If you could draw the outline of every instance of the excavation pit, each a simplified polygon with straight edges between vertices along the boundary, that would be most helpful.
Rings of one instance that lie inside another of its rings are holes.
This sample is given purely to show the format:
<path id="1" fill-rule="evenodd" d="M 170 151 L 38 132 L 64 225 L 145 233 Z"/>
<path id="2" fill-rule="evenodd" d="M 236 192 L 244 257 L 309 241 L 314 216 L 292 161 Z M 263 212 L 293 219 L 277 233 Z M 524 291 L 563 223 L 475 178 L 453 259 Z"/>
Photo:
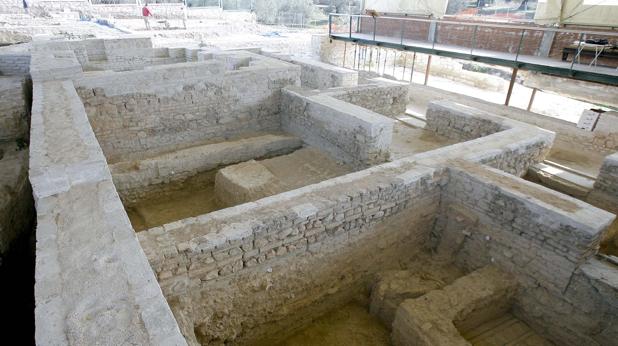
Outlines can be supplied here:
<path id="1" fill-rule="evenodd" d="M 69 338 L 76 344 L 114 343 L 216 345 L 284 342 L 320 318 L 357 300 L 366 305 L 378 277 L 389 271 L 430 271 L 439 282 L 427 285 L 428 275 L 420 275 L 421 289 L 396 290 L 382 299 L 401 303 L 385 304 L 375 318 L 394 314 L 391 341 L 415 339 L 425 317 L 433 315 L 431 337 L 441 339 L 444 325 L 457 340 L 486 322 L 461 324 L 479 308 L 495 302 L 503 316 L 508 313 L 558 344 L 609 344 L 614 334 L 616 278 L 616 269 L 596 257 L 600 239 L 615 216 L 588 204 L 521 179 L 529 167 L 545 159 L 556 135 L 549 131 L 450 101 L 431 102 L 426 112 L 427 124 L 408 148 L 392 150 L 406 133 L 392 117 L 405 111 L 409 85 L 375 79 L 358 86 L 341 85 L 323 90 L 303 88 L 302 71 L 308 67 L 247 52 L 232 53 L 202 52 L 203 60 L 115 72 L 84 73 L 78 54 L 89 45 L 78 40 L 60 47 L 72 54 L 48 54 L 54 47 L 41 43 L 32 56 L 34 88 L 30 158 L 30 175 L 37 207 L 37 242 L 36 293 L 37 343 L 50 345 Z M 161 196 L 159 206 L 137 205 L 145 230 L 135 233 L 124 206 L 151 201 Z M 449 302 L 458 309 L 439 309 L 443 305 L 422 303 L 432 297 L 440 302 L 463 280 L 482 290 L 461 289 Z M 441 279 L 427 262 L 456 268 L 461 274 L 451 280 Z M 184 214 L 167 215 L 167 203 L 200 206 Z M 222 178 L 222 198 L 229 207 L 217 210 L 217 174 Z M 225 67 L 229 57 L 238 58 L 238 69 Z M 415 306 L 436 313 L 417 316 Z M 576 314 L 584 308 L 596 313 Z M 245 177 L 255 177 L 253 186 Z"/>

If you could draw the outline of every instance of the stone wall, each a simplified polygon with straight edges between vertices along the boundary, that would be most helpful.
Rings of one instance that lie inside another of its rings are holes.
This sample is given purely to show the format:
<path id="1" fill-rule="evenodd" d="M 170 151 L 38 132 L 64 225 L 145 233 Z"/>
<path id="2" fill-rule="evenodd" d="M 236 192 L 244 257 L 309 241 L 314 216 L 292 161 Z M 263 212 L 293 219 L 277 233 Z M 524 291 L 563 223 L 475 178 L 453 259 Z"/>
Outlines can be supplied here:
<path id="1" fill-rule="evenodd" d="M 186 344 L 145 257 L 114 187 L 106 161 L 91 128 L 84 108 L 71 81 L 34 82 L 30 156 L 30 175 L 37 212 L 35 288 L 35 339 L 37 344 L 138 344 L 181 345 Z"/>
<path id="2" fill-rule="evenodd" d="M 353 88 L 341 88 L 332 92 L 331 96 L 343 101 L 351 103 L 383 115 L 390 116 L 398 116 L 404 114 L 408 101 L 408 89 L 407 84 L 381 78 L 370 79 L 371 83 L 367 85 L 363 85 Z"/>
<path id="3" fill-rule="evenodd" d="M 465 268 L 476 268 L 490 263 L 494 263 L 519 276 L 530 285 L 539 284 L 557 293 L 562 292 L 568 285 L 572 274 L 579 265 L 597 252 L 601 236 L 615 216 L 570 197 L 496 170 L 464 163 L 449 168 L 450 178 L 443 203 L 445 209 L 443 213 L 447 218 L 441 240 L 451 248 L 459 248 L 456 258 Z"/>
<path id="4" fill-rule="evenodd" d="M 151 38 L 135 35 L 131 35 L 116 39 L 93 39 L 69 41 L 34 41 L 32 50 L 36 60 L 40 55 L 49 59 L 60 54 L 68 56 L 72 53 L 83 71 L 123 71 L 143 69 L 149 66 L 188 62 L 191 58 L 192 50 L 184 48 L 153 48 Z M 47 67 L 43 62 L 37 61 L 35 70 Z M 71 76 L 67 73 L 66 77 Z"/>
<path id="5" fill-rule="evenodd" d="M 267 58 L 256 56 L 249 66 L 226 72 L 219 60 L 151 67 L 147 70 L 118 73 L 108 72 L 85 77 L 75 82 L 84 103 L 94 130 L 108 159 L 112 162 L 133 159 L 210 141 L 215 141 L 255 132 L 277 130 L 280 126 L 279 112 L 281 99 L 281 87 L 298 84 L 300 72 L 297 66 Z"/>
<path id="6" fill-rule="evenodd" d="M 261 50 L 260 54 L 279 59 L 301 66 L 301 86 L 313 89 L 326 89 L 336 87 L 355 87 L 358 83 L 358 71 L 348 69 L 325 63 L 312 59 L 293 57 L 284 54 Z"/>
<path id="7" fill-rule="evenodd" d="M 580 201 L 496 170 L 457 161 L 449 170 L 449 181 L 443 194 L 441 217 L 434 232 L 437 253 L 442 256 L 454 256 L 458 265 L 470 270 L 493 264 L 514 275 L 522 286 L 516 298 L 514 309 L 517 316 L 524 320 L 541 334 L 558 344 L 571 345 L 610 345 L 616 337 L 615 329 L 617 305 L 612 303 L 618 293 L 618 276 L 615 269 L 594 259 L 602 235 L 615 216 Z"/>
<path id="8" fill-rule="evenodd" d="M 2 52 L 4 53 L 0 53 L 0 76 L 26 76 L 29 74 L 30 58 L 30 54 L 24 53 L 6 53 Z"/>
<path id="9" fill-rule="evenodd" d="M 28 152 L 26 148 L 18 148 L 15 143 L 4 144 L 0 142 L 0 266 L 2 266 L 2 260 L 9 252 L 17 240 L 30 234 L 33 226 L 34 211 L 32 197 L 32 192 L 28 178 Z"/>
<path id="10" fill-rule="evenodd" d="M 192 147 L 136 161 L 130 161 L 120 162 L 110 165 L 114 183 L 124 204 L 129 205 L 154 195 L 160 195 L 170 183 L 182 182 L 198 174 L 218 169 L 228 165 L 251 160 L 286 154 L 301 147 L 303 143 L 299 138 L 291 136 L 270 134 L 266 135 L 227 141 L 223 142 Z"/>
<path id="11" fill-rule="evenodd" d="M 27 140 L 28 136 L 31 90 L 30 92 L 31 85 L 28 79 L 21 77 L 0 77 L 0 142 L 6 141 Z"/>
<path id="12" fill-rule="evenodd" d="M 618 131 L 606 130 L 599 126 L 592 132 L 577 128 L 575 124 L 559 119 L 537 114 L 519 109 L 513 110 L 513 108 L 488 102 L 482 100 L 448 91 L 418 84 L 409 84 L 411 101 L 423 108 L 433 101 L 442 100 L 449 100 L 481 110 L 485 111 L 491 114 L 527 123 L 552 131 L 556 133 L 555 149 L 565 148 L 571 151 L 576 151 L 585 157 L 587 151 L 598 152 L 608 156 L 618 150 Z"/>
<path id="13" fill-rule="evenodd" d="M 446 182 L 443 168 L 453 159 L 462 158 L 490 164 L 512 172 L 521 173 L 532 163 L 542 160 L 553 139 L 553 134 L 539 129 L 529 129 L 522 124 L 522 128 L 517 127 L 474 140 L 416 155 L 323 182 L 208 214 L 181 220 L 142 232 L 138 236 L 185 336 L 192 343 L 238 342 L 283 336 L 298 326 L 350 299 L 353 295 L 367 287 L 368 278 L 379 269 L 389 269 L 394 263 L 409 261 L 427 245 L 439 207 L 440 197 Z"/>
<path id="14" fill-rule="evenodd" d="M 316 301 L 332 286 L 337 292 L 341 285 L 350 285 L 356 288 L 343 294 L 349 297 L 367 282 L 368 276 L 391 259 L 399 257 L 404 261 L 421 249 L 438 206 L 439 176 L 430 168 L 420 168 L 413 174 L 387 175 L 377 170 L 350 175 L 234 207 L 141 232 L 138 236 L 149 257 L 169 300 L 184 298 L 192 299 L 193 313 L 186 317 L 195 324 L 198 338 L 202 343 L 245 340 L 250 340 L 285 330 L 284 326 L 294 326 L 296 317 L 288 316 L 285 307 L 297 304 L 301 307 Z M 253 329 L 265 323 L 273 323 L 272 330 Z M 254 285 L 258 292 L 264 290 L 260 299 L 249 293 Z M 346 263 L 363 263 L 364 269 L 346 267 Z M 377 254 L 369 259 L 363 253 Z M 209 299 L 198 298 L 203 294 L 209 295 Z M 218 314 L 223 308 L 228 312 L 224 315 Z M 216 292 L 221 285 L 226 291 Z M 249 213 L 253 216 L 249 221 L 246 217 Z M 381 254 L 379 249 L 389 249 Z"/>
<path id="15" fill-rule="evenodd" d="M 556 294 L 543 287 L 527 287 L 518 295 L 514 309 L 514 313 L 532 327 L 541 335 L 545 335 L 559 345 L 592 345 L 596 346 L 613 345 L 618 339 L 618 331 L 616 327 L 618 323 L 618 272 L 615 265 L 599 259 L 591 258 L 580 266 L 574 274 L 568 287 L 562 294 Z"/>
<path id="16" fill-rule="evenodd" d="M 491 115 L 483 111 L 449 101 L 430 102 L 426 114 L 426 129 L 430 130 L 442 136 L 459 141 L 466 141 L 486 136 L 509 128 L 502 119 Z"/>
<path id="17" fill-rule="evenodd" d="M 284 130 L 301 138 L 310 145 L 318 148 L 327 152 L 337 159 L 358 167 L 364 167 L 386 161 L 389 155 L 389 148 L 392 140 L 393 120 L 360 107 L 339 100 L 327 95 L 319 95 L 303 94 L 302 90 L 285 89 L 283 93 L 281 123 Z"/>
<path id="18" fill-rule="evenodd" d="M 590 200 L 607 210 L 618 213 L 618 152 L 607 156 L 604 160 L 592 190 L 589 196 Z"/>

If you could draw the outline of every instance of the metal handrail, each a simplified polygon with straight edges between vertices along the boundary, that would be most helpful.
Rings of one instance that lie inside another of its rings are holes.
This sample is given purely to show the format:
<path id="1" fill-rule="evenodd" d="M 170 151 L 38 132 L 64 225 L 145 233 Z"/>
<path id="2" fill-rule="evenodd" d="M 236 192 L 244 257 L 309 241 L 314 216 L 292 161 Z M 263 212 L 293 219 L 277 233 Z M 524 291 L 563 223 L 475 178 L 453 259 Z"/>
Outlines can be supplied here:
<path id="1" fill-rule="evenodd" d="M 576 71 L 575 64 L 579 57 L 580 48 L 587 35 L 596 36 L 605 36 L 618 37 L 618 32 L 610 32 L 587 30 L 574 30 L 536 27 L 521 25 L 508 25 L 477 23 L 448 21 L 433 19 L 428 19 L 396 17 L 378 17 L 363 15 L 337 14 L 329 14 L 329 36 L 334 37 L 340 36 L 343 33 L 332 34 L 333 22 L 333 17 L 348 17 L 349 23 L 346 35 L 350 40 L 354 40 L 353 33 L 352 22 L 355 17 L 358 25 L 355 32 L 359 31 L 362 18 L 371 19 L 373 23 L 368 20 L 368 25 L 373 25 L 373 32 L 365 34 L 370 35 L 367 41 L 373 41 L 373 44 L 380 46 L 389 42 L 376 41 L 377 29 L 377 21 L 383 19 L 400 21 L 400 32 L 398 38 L 396 32 L 389 34 L 394 40 L 398 40 L 400 45 L 404 47 L 404 33 L 406 26 L 402 24 L 406 21 L 429 23 L 431 32 L 427 38 L 421 41 L 431 43 L 431 49 L 435 51 L 437 44 L 437 37 L 440 31 L 440 24 L 450 24 L 454 25 L 474 27 L 471 42 L 471 46 L 469 52 L 470 60 L 477 60 L 478 57 L 473 56 L 474 50 L 478 48 L 477 35 L 479 27 L 504 28 L 521 31 L 516 51 L 514 54 L 514 59 L 508 60 L 514 63 L 512 68 L 518 68 L 528 63 L 521 63 L 521 56 L 523 54 L 524 41 L 527 31 L 538 31 L 554 33 L 561 33 L 578 34 L 578 54 L 572 60 L 569 67 L 565 69 L 569 76 L 573 76 L 577 73 L 581 75 L 582 71 Z M 454 45 L 460 47 L 465 47 L 468 45 Z M 611 83 L 615 82 L 610 75 Z M 502 52 L 500 49 L 496 52 Z M 597 81 L 600 79 L 592 79 Z"/>
<path id="2" fill-rule="evenodd" d="M 492 24 L 486 23 L 463 22 L 433 19 L 414 18 L 406 17 L 398 17 L 382 16 L 376 17 L 365 15 L 356 15 L 335 13 L 331 13 L 329 16 L 329 25 L 331 22 L 331 17 L 348 17 L 380 19 L 387 19 L 416 22 L 424 22 L 428 23 L 435 22 L 439 24 L 448 24 L 466 26 L 491 27 L 492 28 L 507 28 L 519 30 L 524 29 L 528 31 L 541 31 L 561 33 L 573 33 L 577 34 L 584 33 L 588 33 L 596 35 L 605 35 L 618 37 L 618 32 L 613 32 L 589 30 L 578 30 L 568 29 L 550 28 L 525 25 Z"/>

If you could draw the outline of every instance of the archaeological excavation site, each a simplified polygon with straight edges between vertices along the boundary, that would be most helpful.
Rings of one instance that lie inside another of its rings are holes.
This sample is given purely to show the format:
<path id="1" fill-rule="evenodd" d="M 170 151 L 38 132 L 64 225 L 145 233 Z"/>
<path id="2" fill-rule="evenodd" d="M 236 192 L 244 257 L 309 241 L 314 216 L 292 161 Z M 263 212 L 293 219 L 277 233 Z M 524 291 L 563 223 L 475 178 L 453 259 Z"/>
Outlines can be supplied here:
<path id="1" fill-rule="evenodd" d="M 546 2 L 532 0 L 519 3 L 497 1 L 460 10 L 455 0 L 432 0 L 431 14 L 415 2 L 383 1 L 311 1 L 295 7 L 284 1 L 179 1 L 161 2 L 73 0 L 0 0 L 0 280 L 8 335 L 20 345 L 167 345 L 474 346 L 618 345 L 618 8 L 616 4 L 599 8 L 566 0 L 549 2 L 574 13 L 549 24 L 540 20 L 553 13 Z M 591 11 L 614 13 L 594 17 Z"/>

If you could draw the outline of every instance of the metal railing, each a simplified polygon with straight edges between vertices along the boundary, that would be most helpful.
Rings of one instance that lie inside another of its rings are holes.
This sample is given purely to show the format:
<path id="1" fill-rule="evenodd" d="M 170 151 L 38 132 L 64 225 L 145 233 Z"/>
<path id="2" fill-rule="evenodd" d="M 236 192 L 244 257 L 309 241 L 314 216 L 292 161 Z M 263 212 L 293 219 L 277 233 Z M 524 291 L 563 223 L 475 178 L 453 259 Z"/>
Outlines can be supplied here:
<path id="1" fill-rule="evenodd" d="M 538 27 L 534 26 L 468 22 L 404 17 L 330 14 L 328 26 L 329 36 L 368 44 L 474 60 L 500 64 L 515 67 L 530 65 L 545 66 L 549 69 L 568 69 L 571 73 L 590 72 L 608 74 L 618 79 L 618 32 Z M 615 46 L 587 44 L 586 39 L 606 39 Z"/>

